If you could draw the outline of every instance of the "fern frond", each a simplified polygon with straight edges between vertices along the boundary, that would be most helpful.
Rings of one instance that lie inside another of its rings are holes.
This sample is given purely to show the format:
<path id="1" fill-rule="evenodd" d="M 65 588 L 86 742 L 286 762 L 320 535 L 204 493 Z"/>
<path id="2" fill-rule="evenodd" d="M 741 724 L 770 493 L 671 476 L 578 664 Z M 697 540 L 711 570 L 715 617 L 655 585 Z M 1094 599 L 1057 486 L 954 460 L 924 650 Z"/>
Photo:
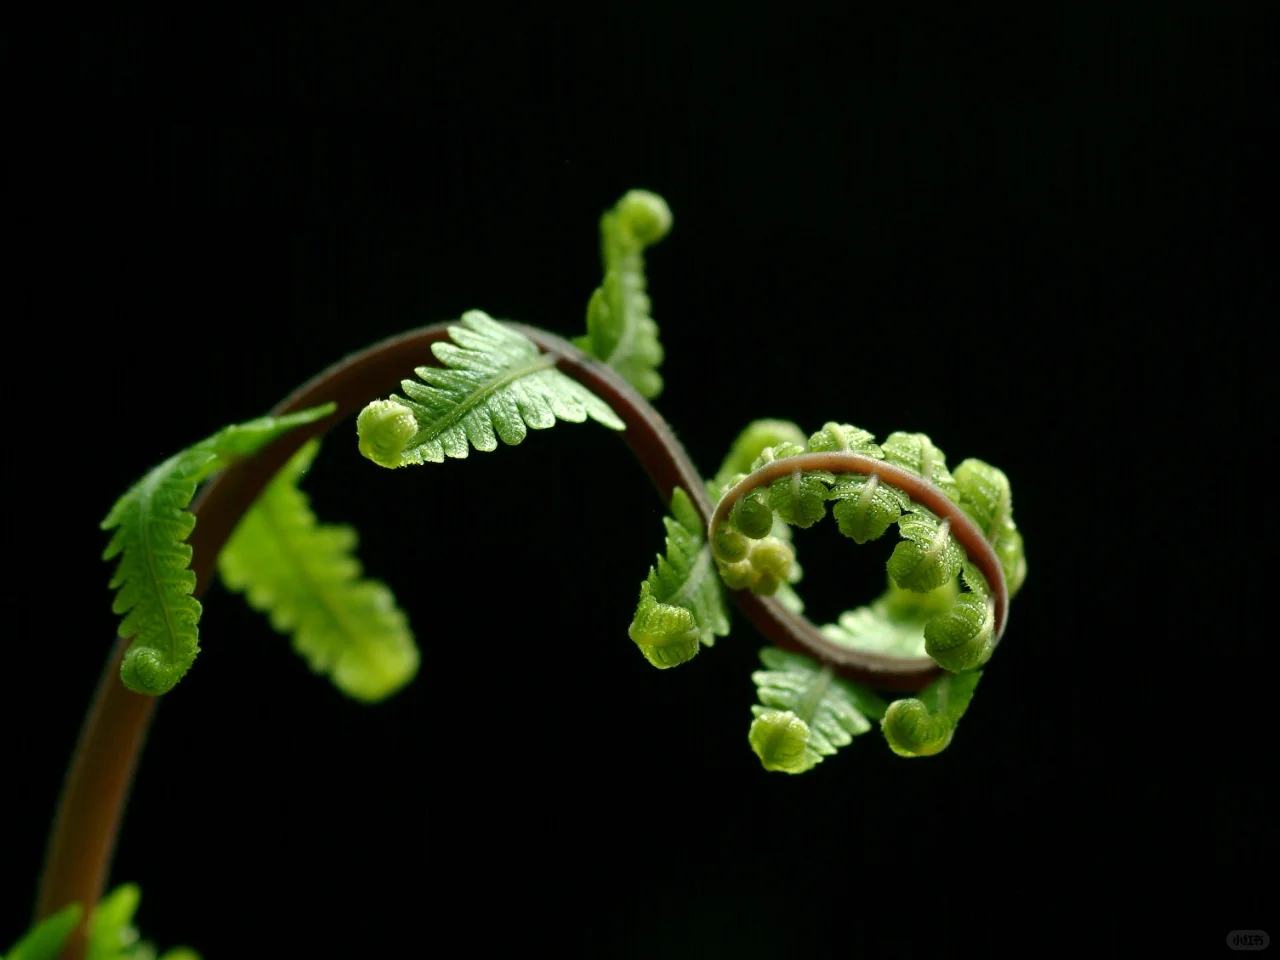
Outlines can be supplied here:
<path id="1" fill-rule="evenodd" d="M 918 698 L 896 700 L 889 705 L 882 721 L 882 730 L 891 749 L 900 756 L 911 757 L 935 755 L 950 745 L 957 724 L 967 708 L 983 671 L 973 670 L 957 674 L 945 673 L 923 690 Z"/>
<path id="2" fill-rule="evenodd" d="M 672 217 L 666 202 L 656 194 L 641 190 L 631 190 L 613 208 L 602 216 L 600 226 L 604 280 L 589 299 L 586 322 L 587 334 L 574 339 L 575 345 L 612 368 L 647 399 L 654 399 L 662 391 L 663 381 L 657 370 L 663 359 L 663 349 L 658 338 L 658 327 L 650 315 L 651 303 L 646 291 L 643 250 L 663 238 L 671 228 Z"/>
<path id="3" fill-rule="evenodd" d="M 318 453 L 319 442 L 314 440 L 303 446 L 275 477 L 241 521 L 217 559 L 221 578 L 230 591 L 244 593 L 251 608 L 268 614 L 273 629 L 292 636 L 293 647 L 316 673 L 327 674 L 341 692 L 363 702 L 377 702 L 398 691 L 414 677 L 419 665 L 419 654 L 405 616 L 387 587 L 379 581 L 360 579 L 361 565 L 353 554 L 358 535 L 348 526 L 320 526 L 298 484 Z"/>
<path id="4" fill-rule="evenodd" d="M 265 417 L 227 428 L 172 457 L 150 471 L 117 501 L 100 527 L 115 532 L 102 556 L 105 561 L 121 557 L 109 587 L 117 592 L 111 609 L 122 616 L 117 635 L 133 638 L 121 665 L 121 679 L 132 691 L 156 696 L 169 691 L 188 670 L 199 650 L 197 626 L 202 607 L 192 595 L 196 580 L 189 568 L 191 549 L 185 542 L 196 522 L 188 508 L 199 482 L 213 472 L 253 453 L 286 431 L 330 415 L 336 407 L 331 404 L 279 418 Z"/>
<path id="5" fill-rule="evenodd" d="M 391 400 L 368 403 L 357 419 L 360 452 L 373 462 L 388 468 L 467 457 L 471 447 L 486 453 L 497 448 L 498 439 L 509 445 L 520 444 L 529 429 L 548 429 L 558 420 L 583 423 L 588 417 L 618 431 L 625 426 L 608 404 L 554 367 L 556 356 L 542 353 L 526 336 L 475 309 L 462 315 L 460 324 L 448 328 L 453 342 L 435 342 L 431 351 L 444 366 L 415 368 L 421 382 L 405 379 L 401 385 L 407 397 L 392 395 Z"/>
<path id="6" fill-rule="evenodd" d="M 866 688 L 835 676 L 830 667 L 823 667 L 807 657 L 770 647 L 760 651 L 760 660 L 767 669 L 753 673 L 760 703 L 752 707 L 754 718 L 749 733 L 749 741 L 766 770 L 802 774 L 872 727 L 868 718 L 877 719 L 884 715 L 885 702 Z"/>
<path id="7" fill-rule="evenodd" d="M 641 597 L 628 634 L 653 665 L 663 669 L 692 659 L 702 644 L 713 646 L 716 637 L 729 634 L 729 622 L 721 586 L 703 530 L 702 520 L 686 492 L 678 486 L 673 491 L 670 507 L 672 515 L 664 518 L 667 554 L 658 558 L 641 587 Z"/>

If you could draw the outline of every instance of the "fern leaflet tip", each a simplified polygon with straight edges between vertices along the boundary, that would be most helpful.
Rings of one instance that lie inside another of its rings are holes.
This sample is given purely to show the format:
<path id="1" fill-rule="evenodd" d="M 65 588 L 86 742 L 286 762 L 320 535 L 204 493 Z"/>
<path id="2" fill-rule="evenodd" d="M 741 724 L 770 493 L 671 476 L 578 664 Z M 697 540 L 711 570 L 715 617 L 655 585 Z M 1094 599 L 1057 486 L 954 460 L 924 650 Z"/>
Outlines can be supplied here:
<path id="1" fill-rule="evenodd" d="M 699 515 L 687 493 L 677 486 L 673 492 L 670 505 L 671 515 L 663 519 L 667 533 L 665 557 L 660 555 L 641 586 L 640 599 L 628 634 L 653 665 L 666 668 L 691 659 L 702 645 L 713 645 L 716 637 L 728 635 L 729 623 L 720 582 Z"/>
<path id="2" fill-rule="evenodd" d="M 647 399 L 654 399 L 663 389 L 663 380 L 657 369 L 664 360 L 664 350 L 658 338 L 658 326 L 650 315 L 651 304 L 647 292 L 643 250 L 661 240 L 671 228 L 672 220 L 670 209 L 662 198 L 648 191 L 632 190 L 622 197 L 613 209 L 603 215 L 600 222 L 601 246 L 604 275 L 602 285 L 594 291 L 588 302 L 586 321 L 587 333 L 574 339 L 575 345 L 613 369 Z"/>

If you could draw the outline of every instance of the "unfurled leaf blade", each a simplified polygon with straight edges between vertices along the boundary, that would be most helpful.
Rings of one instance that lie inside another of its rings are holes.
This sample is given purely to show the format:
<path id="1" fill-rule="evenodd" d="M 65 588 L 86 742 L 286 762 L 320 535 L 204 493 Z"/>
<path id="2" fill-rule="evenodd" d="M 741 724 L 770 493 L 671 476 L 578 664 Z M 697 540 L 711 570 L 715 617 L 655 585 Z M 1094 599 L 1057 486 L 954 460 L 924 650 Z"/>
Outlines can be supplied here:
<path id="1" fill-rule="evenodd" d="M 467 457 L 471 448 L 492 452 L 500 441 L 511 446 L 522 442 L 528 429 L 548 429 L 557 421 L 582 422 L 589 418 L 615 430 L 626 427 L 605 401 L 555 368 L 555 356 L 543 353 L 522 333 L 493 319 L 479 310 L 465 312 L 459 324 L 448 328 L 453 343 L 437 342 L 431 348 L 443 367 L 416 367 L 417 380 L 401 381 L 405 395 L 369 403 L 356 420 L 360 452 L 375 463 L 388 468 Z"/>
<path id="2" fill-rule="evenodd" d="M 218 558 L 219 571 L 225 585 L 232 591 L 245 593 L 251 607 L 268 614 L 273 628 L 292 637 L 293 646 L 314 672 L 324 674 L 346 695 L 364 702 L 379 702 L 400 689 L 416 675 L 420 657 L 406 618 L 384 583 L 361 578 L 361 565 L 353 553 L 358 538 L 351 527 L 319 524 L 298 484 L 318 452 L 318 441 L 312 441 L 299 450 L 245 515 Z"/>

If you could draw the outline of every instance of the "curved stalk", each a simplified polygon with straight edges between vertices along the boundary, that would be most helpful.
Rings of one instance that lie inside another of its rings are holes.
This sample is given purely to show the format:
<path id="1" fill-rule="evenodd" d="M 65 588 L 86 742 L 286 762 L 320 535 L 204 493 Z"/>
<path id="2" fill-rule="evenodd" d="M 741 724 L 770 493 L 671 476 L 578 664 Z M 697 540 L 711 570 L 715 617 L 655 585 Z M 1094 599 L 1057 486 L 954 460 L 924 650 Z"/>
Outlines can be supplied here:
<path id="1" fill-rule="evenodd" d="M 992 546 L 978 526 L 934 483 L 899 466 L 863 455 L 840 451 L 829 451 L 800 454 L 771 461 L 745 477 L 723 493 L 709 520 L 708 539 L 712 539 L 736 502 L 751 491 L 786 476 L 796 476 L 809 471 L 826 471 L 832 473 L 857 473 L 871 477 L 903 491 L 915 502 L 922 504 L 943 520 L 944 530 L 956 539 L 988 581 L 994 603 L 993 645 L 1001 640 L 1007 619 L 1008 593 L 1004 571 Z M 852 654 L 857 656 L 850 663 L 860 663 L 867 658 L 875 657 L 877 661 L 894 661 L 883 668 L 896 671 L 904 658 L 889 658 L 848 649 L 819 636 L 828 656 L 818 658 L 837 665 Z M 919 658 L 920 665 L 933 662 L 928 658 Z"/>
<path id="2" fill-rule="evenodd" d="M 64 960 L 82 960 L 88 920 L 105 887 L 124 806 L 155 707 L 155 699 L 130 692 L 119 679 L 120 662 L 130 638 L 118 639 L 98 684 L 66 776 L 53 823 L 37 895 L 36 917 L 41 920 L 72 901 L 87 905 L 83 922 L 65 946 Z M 436 362 L 429 345 L 448 338 L 448 324 L 434 324 L 382 341 L 335 364 L 293 392 L 270 412 L 276 417 L 335 401 L 335 414 L 285 434 L 257 454 L 214 475 L 190 507 L 199 520 L 190 537 L 196 599 L 203 595 L 212 580 L 217 556 L 238 523 L 274 475 L 307 440 L 323 434 L 369 402 L 395 390 L 408 370 Z M 714 512 L 699 473 L 661 415 L 619 376 L 563 339 L 536 328 L 512 324 L 556 360 L 556 367 L 603 398 L 626 423 L 625 438 L 667 504 L 676 485 L 685 489 L 707 523 Z M 938 671 L 933 662 L 843 651 L 841 661 L 833 659 L 831 645 L 807 619 L 786 610 L 775 600 L 738 590 L 731 595 L 748 619 L 773 643 L 832 665 L 837 673 L 890 690 L 916 690 L 926 685 Z"/>

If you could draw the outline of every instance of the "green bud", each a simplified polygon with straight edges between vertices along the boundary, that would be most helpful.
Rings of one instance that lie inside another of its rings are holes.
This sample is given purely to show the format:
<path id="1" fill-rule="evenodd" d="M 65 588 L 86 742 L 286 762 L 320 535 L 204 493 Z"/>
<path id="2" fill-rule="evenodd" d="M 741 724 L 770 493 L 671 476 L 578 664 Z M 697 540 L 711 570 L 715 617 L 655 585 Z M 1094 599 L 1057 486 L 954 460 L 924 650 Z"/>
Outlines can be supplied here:
<path id="1" fill-rule="evenodd" d="M 357 419 L 358 445 L 362 455 L 379 465 L 390 468 L 402 466 L 402 455 L 408 443 L 418 433 L 418 424 L 412 410 L 403 404 L 393 400 L 378 400 L 370 403 L 362 410 Z"/>
<path id="2" fill-rule="evenodd" d="M 742 498 L 733 506 L 730 515 L 731 522 L 740 532 L 753 539 L 760 539 L 768 535 L 773 525 L 773 511 L 765 499 L 765 494 L 761 492 L 754 492 Z"/>
<path id="3" fill-rule="evenodd" d="M 721 525 L 717 530 L 711 542 L 712 551 L 716 558 L 727 563 L 733 563 L 743 560 L 748 554 L 751 545 L 749 540 L 740 532 L 727 525 Z"/>
<path id="4" fill-rule="evenodd" d="M 637 189 L 629 191 L 618 203 L 617 212 L 619 226 L 632 235 L 639 244 L 646 246 L 657 242 L 669 232 L 672 224 L 672 215 L 668 205 L 663 198 L 652 192 Z"/>

